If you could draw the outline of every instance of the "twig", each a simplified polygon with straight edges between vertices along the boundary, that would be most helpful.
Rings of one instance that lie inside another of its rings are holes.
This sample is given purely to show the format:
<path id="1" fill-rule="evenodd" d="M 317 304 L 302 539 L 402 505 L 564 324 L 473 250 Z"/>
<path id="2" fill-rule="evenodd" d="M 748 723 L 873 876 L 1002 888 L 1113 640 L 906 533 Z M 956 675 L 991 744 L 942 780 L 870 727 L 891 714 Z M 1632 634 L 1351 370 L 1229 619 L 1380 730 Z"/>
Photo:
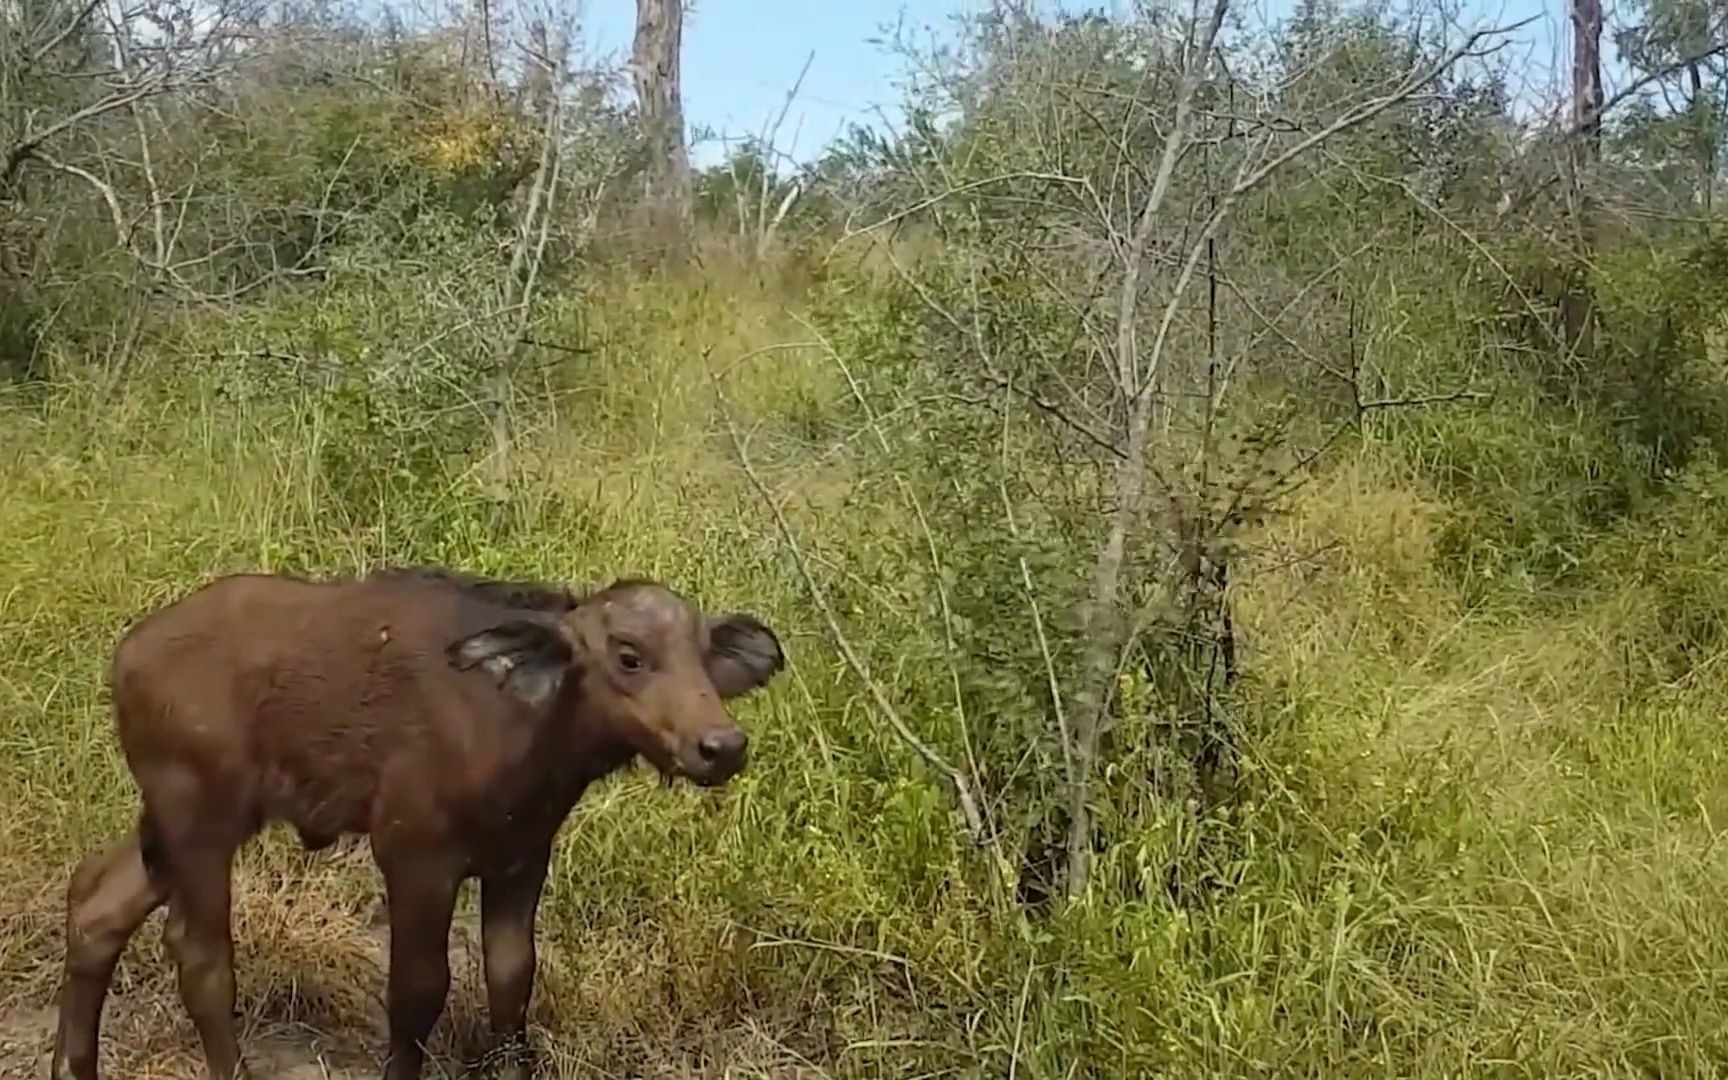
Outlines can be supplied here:
<path id="1" fill-rule="evenodd" d="M 95 102 L 38 131 L 28 131 L 7 150 L 0 171 L 0 189 L 9 184 L 26 161 L 33 157 L 40 157 L 40 147 L 58 135 L 82 123 L 111 111 L 125 107 L 145 97 L 166 91 L 172 85 L 165 75 L 157 75 L 150 80 Z"/>
<path id="2" fill-rule="evenodd" d="M 167 232 L 165 206 L 157 176 L 150 138 L 139 103 L 135 101 L 127 106 L 136 136 L 139 153 L 139 164 L 149 197 L 149 209 L 152 219 L 153 254 L 156 264 L 165 265 L 168 261 Z M 118 70 L 129 73 L 132 69 L 132 52 L 129 46 L 131 29 L 124 20 L 110 18 L 110 30 L 115 63 Z M 156 125 L 161 126 L 160 111 L 155 111 Z"/>
<path id="3" fill-rule="evenodd" d="M 1084 186 L 1084 180 L 1063 174 L 1029 170 L 1006 172 L 957 185 L 939 192 L 864 226 L 855 228 L 848 226 L 834 244 L 829 257 L 843 245 L 856 237 L 876 231 L 922 212 L 960 194 L 1001 184 L 1011 180 L 1043 180 L 1055 183 Z"/>
<path id="4" fill-rule="evenodd" d="M 1126 458 L 1126 451 L 1121 447 L 1083 422 L 1069 416 L 1063 407 L 1039 395 L 1036 391 L 1017 385 L 1009 378 L 987 369 L 980 373 L 983 379 L 1011 395 L 1019 397 L 1082 436 L 1096 447 L 1118 459 Z"/>
<path id="5" fill-rule="evenodd" d="M 1372 410 L 1422 406 L 1463 401 L 1476 401 L 1491 400 L 1493 396 L 1491 392 L 1472 390 L 1461 390 L 1456 392 L 1364 401 L 1359 404 L 1358 410 L 1365 413 Z"/>
<path id="6" fill-rule="evenodd" d="M 1016 558 L 1044 668 L 1058 731 L 1066 782 L 1073 784 L 1075 770 L 1073 741 L 1064 706 L 1060 683 L 1044 626 L 1029 566 L 1023 554 L 1017 554 Z M 1003 428 L 1001 442 L 1001 464 L 998 476 L 998 488 L 1009 533 L 1018 546 L 1024 542 L 1017 525 L 1007 487 L 1008 453 L 1011 411 L 1005 402 L 1003 410 Z"/>
<path id="7" fill-rule="evenodd" d="M 781 508 L 751 463 L 718 378 L 713 378 L 714 388 L 728 435 L 745 477 L 772 512 L 778 530 L 835 643 L 848 665 L 863 684 L 879 712 L 902 741 L 931 767 L 943 775 L 954 789 L 967 833 L 976 845 L 985 846 L 987 839 L 978 801 L 968 779 L 908 726 L 854 649 L 817 582 Z"/>
<path id="8" fill-rule="evenodd" d="M 547 341 L 529 336 L 523 335 L 517 338 L 518 343 L 526 346 L 542 348 L 578 355 L 586 355 L 593 352 L 593 348 L 589 346 L 576 346 Z"/>
<path id="9" fill-rule="evenodd" d="M 956 715 L 967 760 L 974 782 L 980 771 L 971 734 L 960 673 L 955 658 L 959 652 L 954 631 L 954 622 L 947 589 L 943 582 L 943 566 L 936 541 L 922 502 L 901 474 L 893 471 L 894 482 L 914 511 L 930 562 L 942 621 Z M 800 316 L 796 318 L 810 332 L 842 374 L 854 399 L 858 404 L 879 447 L 886 457 L 892 457 L 892 451 L 878 419 L 849 365 L 819 329 Z M 981 808 L 988 828 L 988 811 Z"/>
<path id="10" fill-rule="evenodd" d="M 766 154 L 763 163 L 763 174 L 760 181 L 756 219 L 757 237 L 755 246 L 758 259 L 763 257 L 778 225 L 788 211 L 799 190 L 799 186 L 795 180 L 782 200 L 772 222 L 768 221 L 767 203 L 772 185 L 772 174 L 769 158 L 777 152 L 775 145 L 779 132 L 814 60 L 814 50 L 811 50 L 791 88 L 786 94 L 780 110 L 767 130 L 763 140 Z"/>
<path id="11" fill-rule="evenodd" d="M 33 155 L 48 168 L 68 174 L 83 180 L 95 190 L 109 209 L 111 220 L 116 232 L 116 245 L 123 248 L 132 248 L 125 216 L 112 185 L 82 167 L 62 162 L 45 151 L 37 150 Z"/>
<path id="12" fill-rule="evenodd" d="M 516 308 L 515 330 L 495 346 L 487 404 L 492 437 L 493 482 L 503 485 L 512 438 L 512 383 L 510 370 L 518 343 L 528 334 L 535 286 L 544 256 L 564 156 L 557 150 L 563 127 L 562 92 L 569 46 L 569 26 L 561 23 L 553 35 L 543 39 L 547 55 L 534 55 L 533 60 L 543 68 L 547 81 L 547 96 L 542 124 L 540 155 L 504 283 L 505 306 Z"/>

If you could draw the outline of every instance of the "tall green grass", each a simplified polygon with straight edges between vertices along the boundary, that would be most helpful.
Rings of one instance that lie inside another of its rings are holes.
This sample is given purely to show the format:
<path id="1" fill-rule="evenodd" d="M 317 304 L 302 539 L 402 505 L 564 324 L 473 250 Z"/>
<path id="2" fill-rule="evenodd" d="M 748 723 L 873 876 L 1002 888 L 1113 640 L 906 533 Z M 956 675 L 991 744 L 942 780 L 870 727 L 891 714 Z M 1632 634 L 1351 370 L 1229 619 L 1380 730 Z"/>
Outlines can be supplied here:
<path id="1" fill-rule="evenodd" d="M 945 787 L 889 734 L 829 639 L 757 494 L 736 467 L 711 388 L 720 375 L 761 471 L 888 693 L 922 731 L 953 723 L 915 608 L 924 572 L 912 518 L 864 444 L 846 382 L 798 318 L 805 300 L 781 286 L 717 275 L 690 283 L 615 282 L 552 303 L 545 332 L 572 348 L 547 363 L 503 492 L 482 484 L 476 460 L 425 435 L 360 392 L 258 383 L 232 366 L 189 364 L 145 387 L 65 374 L 39 397 L 0 410 L 0 1009 L 47 1003 L 58 964 L 61 888 L 73 860 L 131 825 L 134 798 L 112 737 L 101 676 L 115 635 L 140 614 L 218 573 L 246 568 L 345 573 L 379 561 L 431 561 L 588 583 L 634 572 L 662 577 L 710 606 L 753 609 L 779 628 L 793 658 L 787 677 L 737 710 L 754 738 L 752 770 L 720 793 L 665 787 L 640 770 L 593 790 L 563 833 L 541 920 L 544 966 L 536 1017 L 567 1074 L 1112 1076 L 1415 1075 L 1713 1075 L 1728 1061 L 1728 869 L 1718 837 L 1728 806 L 1728 673 L 1715 620 L 1728 606 L 1718 544 L 1728 484 L 1707 473 L 1659 512 L 1578 538 L 1567 590 L 1539 596 L 1473 575 L 1457 530 L 1479 512 L 1470 485 L 1433 485 L 1405 447 L 1359 442 L 1259 541 L 1269 554 L 1239 586 L 1248 667 L 1242 717 L 1251 800 L 1199 822 L 1176 806 L 1137 815 L 1112 836 L 1108 880 L 1143 880 L 1144 889 L 1031 921 L 993 896 L 960 834 Z M 241 1000 L 254 1046 L 291 1029 L 356 1054 L 376 1048 L 375 876 L 359 854 L 309 856 L 273 833 L 244 856 L 238 892 Z M 189 1075 L 195 1045 L 150 932 L 123 965 L 109 1067 L 116 1076 Z M 1198 828 L 1227 853 L 1223 887 L 1183 907 L 1161 885 Z M 194 323 L 150 347 L 218 358 L 253 330 Z M 468 973 L 442 1030 L 452 1052 L 474 1042 L 483 1023 L 477 979 Z M 863 286 L 822 300 L 866 329 L 880 314 Z M 378 317 L 371 332 L 382 349 L 399 319 Z"/>

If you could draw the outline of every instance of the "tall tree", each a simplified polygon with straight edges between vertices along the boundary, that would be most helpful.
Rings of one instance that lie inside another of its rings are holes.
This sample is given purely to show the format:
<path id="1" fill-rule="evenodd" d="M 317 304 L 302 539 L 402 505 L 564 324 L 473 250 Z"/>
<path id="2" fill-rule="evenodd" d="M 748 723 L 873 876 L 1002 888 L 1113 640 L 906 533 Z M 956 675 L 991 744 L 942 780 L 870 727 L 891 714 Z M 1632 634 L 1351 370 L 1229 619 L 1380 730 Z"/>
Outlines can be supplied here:
<path id="1" fill-rule="evenodd" d="M 664 256 L 679 257 L 688 247 L 693 223 L 691 170 L 685 144 L 681 94 L 681 44 L 683 15 L 682 0 L 638 0 L 633 53 L 633 76 L 638 97 L 646 155 L 644 202 L 650 243 Z"/>

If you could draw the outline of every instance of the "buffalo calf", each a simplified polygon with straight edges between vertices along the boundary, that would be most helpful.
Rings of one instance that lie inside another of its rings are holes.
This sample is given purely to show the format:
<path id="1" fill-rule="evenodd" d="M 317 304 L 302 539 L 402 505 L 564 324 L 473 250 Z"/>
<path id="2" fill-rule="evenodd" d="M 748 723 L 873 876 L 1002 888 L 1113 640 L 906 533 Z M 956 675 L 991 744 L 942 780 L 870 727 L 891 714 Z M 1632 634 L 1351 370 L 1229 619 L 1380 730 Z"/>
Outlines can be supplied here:
<path id="1" fill-rule="evenodd" d="M 221 578 L 141 620 L 118 642 L 109 672 L 118 738 L 143 800 L 135 833 L 80 863 L 69 882 L 64 973 L 51 1071 L 55 1080 L 96 1080 L 99 1020 L 117 959 L 140 924 L 160 905 L 168 905 L 167 941 L 211 1079 L 231 1080 L 245 1072 L 235 1030 L 230 871 L 237 850 L 270 821 L 287 822 L 310 850 L 326 847 L 345 834 L 367 835 L 385 884 L 389 927 L 387 1080 L 415 1080 L 421 1076 L 425 1041 L 442 1012 L 448 989 L 447 937 L 459 884 L 479 878 L 489 1022 L 504 1048 L 516 1052 L 508 1075 L 524 1076 L 525 1027 L 535 970 L 534 923 L 555 833 L 588 785 L 640 755 L 667 776 L 716 786 L 744 767 L 747 740 L 722 703 L 767 684 L 786 664 L 777 636 L 749 614 L 703 615 L 665 585 L 630 579 L 586 596 L 539 584 L 484 580 L 441 569 L 386 569 L 360 579 L 318 582 L 255 573 Z"/>

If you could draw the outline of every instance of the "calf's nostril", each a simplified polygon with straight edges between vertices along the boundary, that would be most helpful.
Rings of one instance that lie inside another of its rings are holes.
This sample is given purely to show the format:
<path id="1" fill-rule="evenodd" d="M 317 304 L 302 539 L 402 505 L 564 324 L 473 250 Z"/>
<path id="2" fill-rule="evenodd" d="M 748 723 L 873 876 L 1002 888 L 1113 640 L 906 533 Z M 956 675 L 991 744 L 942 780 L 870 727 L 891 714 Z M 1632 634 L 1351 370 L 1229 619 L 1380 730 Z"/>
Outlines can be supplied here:
<path id="1" fill-rule="evenodd" d="M 741 732 L 730 732 L 723 731 L 707 734 L 699 740 L 697 749 L 704 762 L 712 764 L 728 757 L 736 757 L 742 750 L 744 743 L 744 737 Z"/>

